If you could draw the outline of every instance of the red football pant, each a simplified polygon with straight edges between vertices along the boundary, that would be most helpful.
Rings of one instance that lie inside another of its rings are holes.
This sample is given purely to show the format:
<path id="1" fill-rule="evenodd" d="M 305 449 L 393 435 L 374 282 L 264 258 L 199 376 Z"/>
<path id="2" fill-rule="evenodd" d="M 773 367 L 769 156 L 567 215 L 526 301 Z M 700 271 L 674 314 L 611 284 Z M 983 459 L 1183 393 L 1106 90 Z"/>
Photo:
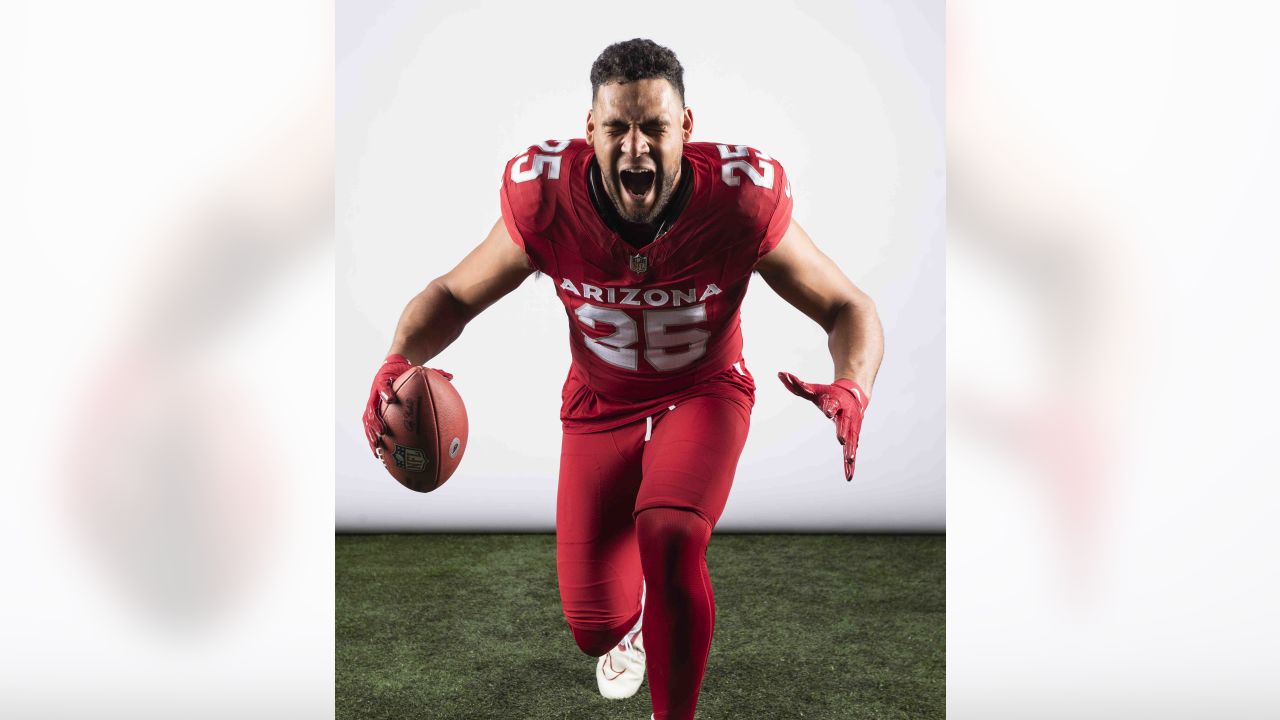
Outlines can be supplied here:
<path id="1" fill-rule="evenodd" d="M 711 531 L 723 511 L 749 427 L 749 407 L 745 400 L 703 395 L 649 418 L 611 431 L 563 436 L 557 507 L 557 566 L 563 609 L 579 648 L 591 656 L 605 655 L 639 620 L 642 580 L 648 586 L 643 625 L 652 703 L 657 720 L 687 720 L 693 718 L 712 638 L 715 608 L 705 557 Z"/>

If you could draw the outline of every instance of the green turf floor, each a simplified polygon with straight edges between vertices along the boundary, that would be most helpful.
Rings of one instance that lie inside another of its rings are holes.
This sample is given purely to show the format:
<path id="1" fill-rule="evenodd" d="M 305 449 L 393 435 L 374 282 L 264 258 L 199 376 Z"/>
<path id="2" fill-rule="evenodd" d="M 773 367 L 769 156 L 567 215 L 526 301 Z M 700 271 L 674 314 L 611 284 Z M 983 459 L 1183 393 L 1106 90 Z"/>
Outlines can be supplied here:
<path id="1" fill-rule="evenodd" d="M 555 576 L 554 536 L 548 535 L 389 535 L 337 537 L 336 559 L 336 707 L 339 720 L 443 720 L 648 720 L 650 708 L 647 682 L 629 701 L 607 701 L 595 690 L 594 661 L 578 651 L 561 614 Z M 700 720 L 881 719 L 943 718 L 945 714 L 945 538 L 941 536 L 715 535 L 707 555 L 717 603 L 717 624 L 697 716 Z"/>

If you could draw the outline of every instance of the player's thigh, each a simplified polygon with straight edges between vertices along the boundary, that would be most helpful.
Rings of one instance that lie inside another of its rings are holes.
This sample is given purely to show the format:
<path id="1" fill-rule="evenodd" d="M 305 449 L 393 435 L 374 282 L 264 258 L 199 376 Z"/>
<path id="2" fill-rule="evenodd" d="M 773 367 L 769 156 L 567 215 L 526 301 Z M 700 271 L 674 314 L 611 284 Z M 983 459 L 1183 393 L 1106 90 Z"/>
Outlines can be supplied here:
<path id="1" fill-rule="evenodd" d="M 632 515 L 636 495 L 640 482 L 640 456 L 638 449 L 626 454 L 611 433 L 564 434 L 557 502 L 557 571 L 563 610 L 574 627 L 608 629 L 631 620 L 639 605 L 642 571 Z"/>
<path id="2" fill-rule="evenodd" d="M 589 543 L 598 541 L 631 525 L 631 510 L 641 479 L 639 452 L 624 453 L 613 433 L 563 434 L 557 495 L 556 527 L 558 542 Z"/>
<path id="3" fill-rule="evenodd" d="M 652 507 L 668 507 L 693 510 L 714 526 L 725 506 L 739 459 L 749 430 L 750 411 L 739 402 L 717 396 L 702 396 L 685 401 L 666 413 L 655 423 L 650 441 L 645 446 L 642 467 L 642 480 L 635 508 L 636 513 Z"/>

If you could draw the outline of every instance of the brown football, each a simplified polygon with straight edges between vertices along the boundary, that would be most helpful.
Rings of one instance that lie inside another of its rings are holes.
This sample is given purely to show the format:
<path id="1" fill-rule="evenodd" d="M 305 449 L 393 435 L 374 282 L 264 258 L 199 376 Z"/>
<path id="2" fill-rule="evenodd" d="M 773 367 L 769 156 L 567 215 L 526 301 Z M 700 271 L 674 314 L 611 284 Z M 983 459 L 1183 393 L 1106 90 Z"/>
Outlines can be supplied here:
<path id="1" fill-rule="evenodd" d="M 393 384 L 395 399 L 393 403 L 382 402 L 381 408 L 386 429 L 380 444 L 381 457 L 390 474 L 407 488 L 419 492 L 430 492 L 438 488 L 454 473 L 464 454 L 468 435 L 468 419 L 462 399 L 450 381 L 438 371 L 416 365 L 398 377 Z"/>

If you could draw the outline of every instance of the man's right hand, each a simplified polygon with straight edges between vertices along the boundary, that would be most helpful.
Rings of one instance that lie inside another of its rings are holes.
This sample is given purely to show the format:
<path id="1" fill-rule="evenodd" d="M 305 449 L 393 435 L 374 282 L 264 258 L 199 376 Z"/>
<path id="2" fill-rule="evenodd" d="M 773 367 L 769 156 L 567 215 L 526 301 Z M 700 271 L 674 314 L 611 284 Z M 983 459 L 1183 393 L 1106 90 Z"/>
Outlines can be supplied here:
<path id="1" fill-rule="evenodd" d="M 375 376 L 363 418 L 364 427 L 371 450 L 377 458 L 381 459 L 378 454 L 378 448 L 382 437 L 385 433 L 385 425 L 382 417 L 380 401 L 384 400 L 389 403 L 396 402 L 392 385 L 400 375 L 409 370 L 412 366 L 404 356 L 399 354 L 392 354 L 387 357 Z"/>

